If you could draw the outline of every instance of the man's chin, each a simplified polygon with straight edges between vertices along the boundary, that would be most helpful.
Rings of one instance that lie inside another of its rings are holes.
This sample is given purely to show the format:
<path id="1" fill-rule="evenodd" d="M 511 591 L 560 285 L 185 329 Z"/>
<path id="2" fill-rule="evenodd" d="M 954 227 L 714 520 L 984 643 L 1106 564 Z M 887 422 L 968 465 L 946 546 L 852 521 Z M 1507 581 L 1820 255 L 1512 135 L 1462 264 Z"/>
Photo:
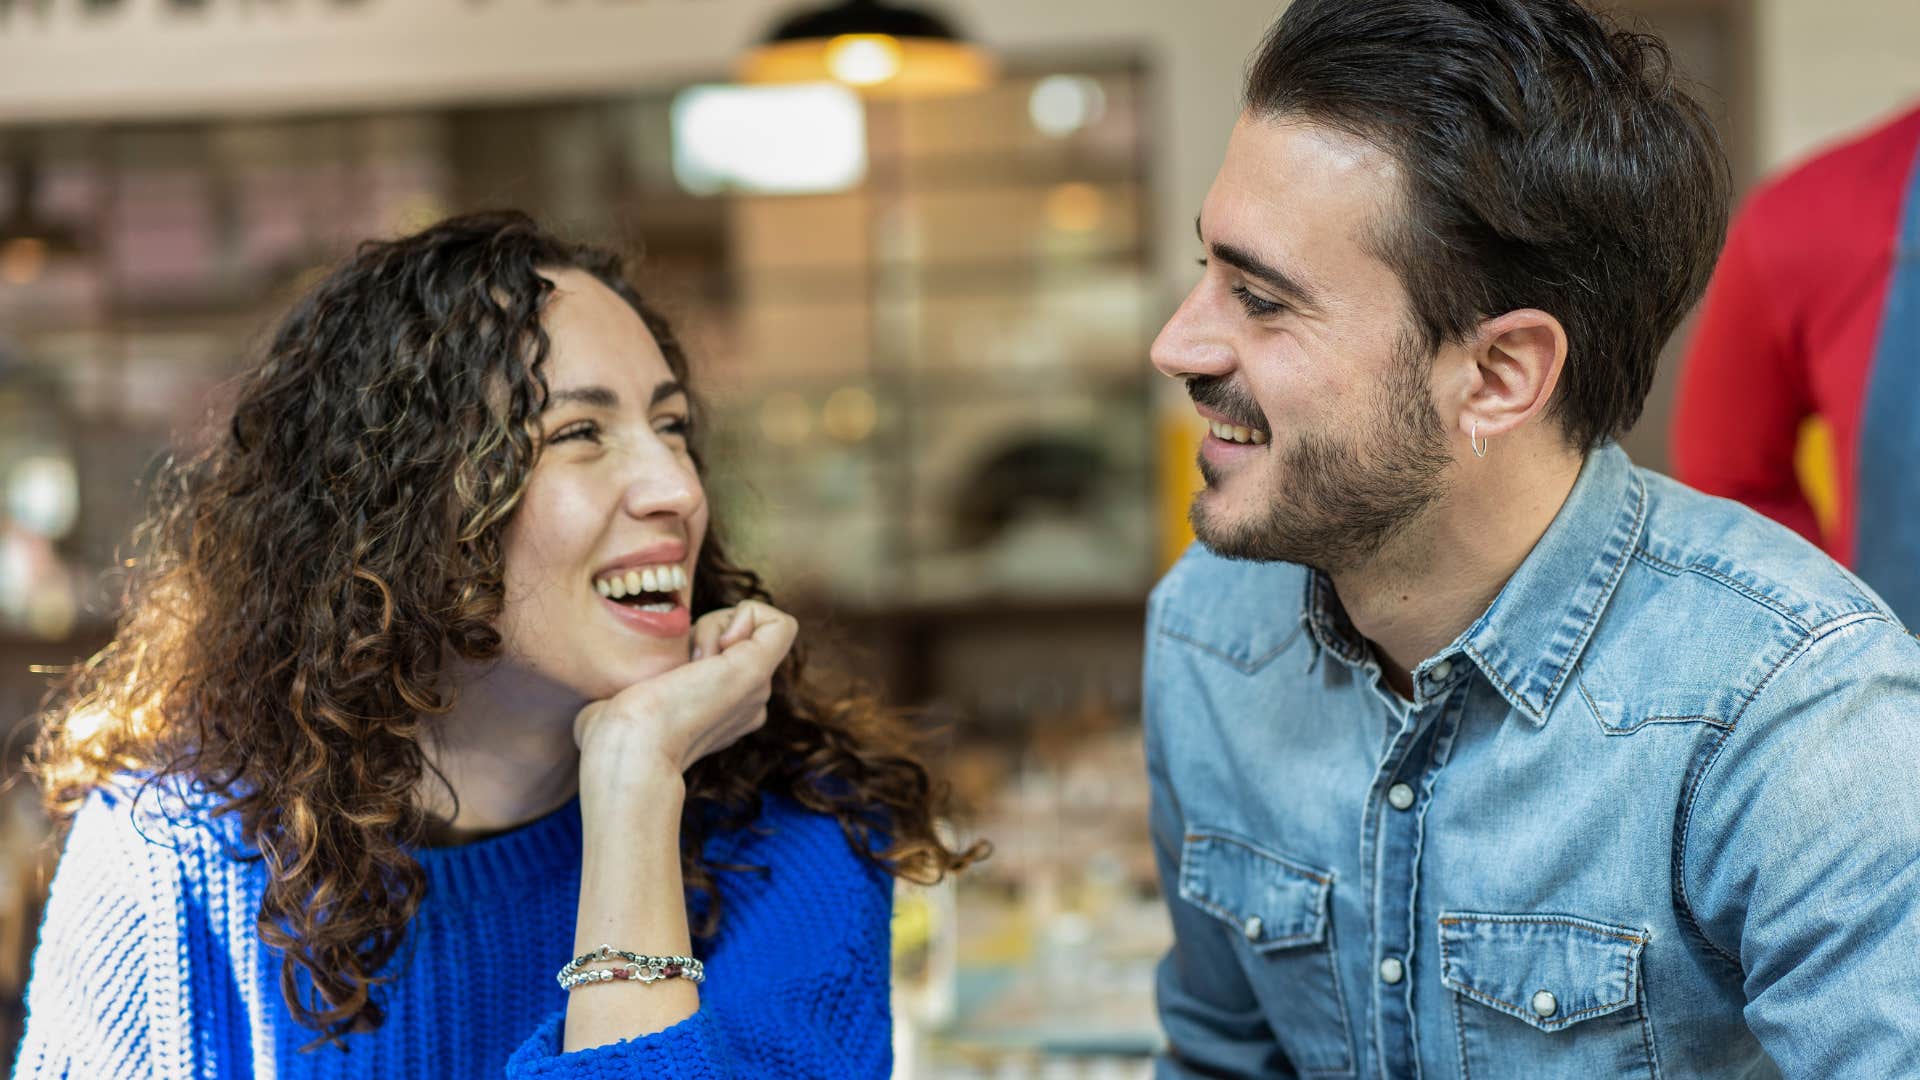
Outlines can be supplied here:
<path id="1" fill-rule="evenodd" d="M 1264 506 L 1257 512 L 1236 512 L 1218 491 L 1208 490 L 1196 495 L 1190 508 L 1189 521 L 1198 542 L 1215 556 L 1229 560 L 1262 563 L 1289 563 L 1327 570 L 1334 561 L 1325 558 L 1329 548 L 1298 533 L 1298 523 L 1289 521 L 1270 506 Z"/>
<path id="2" fill-rule="evenodd" d="M 1198 542 L 1217 557 L 1239 560 L 1270 561 L 1260 557 L 1256 526 L 1233 513 L 1229 503 L 1216 488 L 1210 487 L 1195 495 L 1189 511 L 1189 522 Z"/>

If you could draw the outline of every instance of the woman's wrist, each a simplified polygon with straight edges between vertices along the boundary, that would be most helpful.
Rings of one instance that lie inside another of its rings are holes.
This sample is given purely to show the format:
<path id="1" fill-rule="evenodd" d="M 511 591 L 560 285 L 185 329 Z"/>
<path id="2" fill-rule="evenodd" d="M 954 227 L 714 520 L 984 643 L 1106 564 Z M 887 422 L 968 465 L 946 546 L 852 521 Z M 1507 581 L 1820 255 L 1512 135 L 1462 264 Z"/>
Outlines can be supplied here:
<path id="1" fill-rule="evenodd" d="M 669 769 L 635 763 L 632 767 L 590 777 L 584 766 L 581 779 L 581 802 L 583 821 L 589 845 L 602 832 L 630 842 L 637 836 L 657 832 L 677 838 L 686 796 L 686 784 L 683 776 Z"/>
<path id="2" fill-rule="evenodd" d="M 651 739 L 637 738 L 629 732 L 610 732 L 589 740 L 582 746 L 578 770 L 583 804 L 590 801 L 624 809 L 633 803 L 658 805 L 670 801 L 677 804 L 684 799 L 685 782 L 681 767 Z"/>

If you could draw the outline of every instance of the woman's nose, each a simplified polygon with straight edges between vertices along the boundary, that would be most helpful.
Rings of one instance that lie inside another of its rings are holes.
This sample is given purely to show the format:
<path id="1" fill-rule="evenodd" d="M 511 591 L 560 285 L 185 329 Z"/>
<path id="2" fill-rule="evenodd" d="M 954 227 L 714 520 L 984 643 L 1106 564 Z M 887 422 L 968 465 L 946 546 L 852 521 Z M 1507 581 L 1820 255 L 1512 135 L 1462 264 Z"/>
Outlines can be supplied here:
<path id="1" fill-rule="evenodd" d="M 628 514 L 640 518 L 663 514 L 690 518 L 703 502 L 704 494 L 699 477 L 691 462 L 662 448 L 638 456 L 624 491 L 623 507 Z"/>

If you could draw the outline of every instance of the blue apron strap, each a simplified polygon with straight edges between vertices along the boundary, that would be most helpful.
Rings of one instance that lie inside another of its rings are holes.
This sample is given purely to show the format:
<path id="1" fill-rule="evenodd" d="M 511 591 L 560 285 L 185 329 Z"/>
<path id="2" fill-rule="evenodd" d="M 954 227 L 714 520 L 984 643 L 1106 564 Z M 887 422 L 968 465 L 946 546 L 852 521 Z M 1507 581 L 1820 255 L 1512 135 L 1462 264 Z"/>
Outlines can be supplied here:
<path id="1" fill-rule="evenodd" d="M 1856 573 L 1877 591 L 1910 628 L 1920 624 L 1920 157 L 1918 153 L 1903 201 L 1891 279 L 1872 364 L 1857 450 Z"/>

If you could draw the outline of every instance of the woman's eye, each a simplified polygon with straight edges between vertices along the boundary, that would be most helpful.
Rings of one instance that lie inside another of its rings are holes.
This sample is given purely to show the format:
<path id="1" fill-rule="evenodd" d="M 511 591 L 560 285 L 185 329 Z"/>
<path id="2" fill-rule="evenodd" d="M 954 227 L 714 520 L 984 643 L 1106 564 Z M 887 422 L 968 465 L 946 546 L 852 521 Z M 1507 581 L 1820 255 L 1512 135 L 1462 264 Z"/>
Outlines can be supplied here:
<path id="1" fill-rule="evenodd" d="M 678 436 L 684 439 L 690 435 L 691 427 L 691 419 L 686 417 L 665 418 L 657 424 L 657 430 L 664 435 Z"/>
<path id="2" fill-rule="evenodd" d="M 1258 296 L 1250 291 L 1243 285 L 1235 284 L 1230 290 L 1233 296 L 1239 301 L 1250 317 L 1269 317 L 1285 310 L 1285 305 Z"/>
<path id="3" fill-rule="evenodd" d="M 599 433 L 598 426 L 590 421 L 582 421 L 565 426 L 547 439 L 548 444 L 553 444 L 578 439 L 597 440 Z"/>

